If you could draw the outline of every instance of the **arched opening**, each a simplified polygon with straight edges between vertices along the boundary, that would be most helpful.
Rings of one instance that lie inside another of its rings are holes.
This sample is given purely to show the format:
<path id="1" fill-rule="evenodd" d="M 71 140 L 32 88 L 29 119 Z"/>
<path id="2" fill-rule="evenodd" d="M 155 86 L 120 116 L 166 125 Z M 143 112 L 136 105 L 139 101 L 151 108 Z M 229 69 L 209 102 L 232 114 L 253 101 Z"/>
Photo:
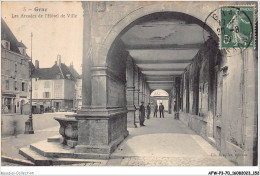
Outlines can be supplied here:
<path id="1" fill-rule="evenodd" d="M 162 102 L 162 106 L 163 105 L 166 112 L 169 112 L 169 95 L 166 91 L 161 89 L 156 89 L 158 90 L 154 90 L 151 94 L 151 106 L 155 106 L 155 105 L 159 106 Z"/>
<path id="2" fill-rule="evenodd" d="M 165 12 L 156 12 L 141 17 L 133 21 L 122 30 L 118 32 L 117 36 L 109 48 L 105 63 L 109 70 L 113 70 L 113 72 L 120 81 L 117 82 L 117 91 L 121 89 L 121 96 L 126 83 L 126 87 L 125 97 L 120 97 L 117 106 L 121 107 L 126 106 L 128 110 L 127 116 L 128 124 L 133 124 L 132 127 L 138 126 L 139 106 L 143 100 L 145 106 L 149 103 L 154 104 L 156 98 L 156 104 L 163 102 L 166 111 L 171 114 L 173 110 L 176 115 L 171 117 L 180 116 L 187 124 L 189 120 L 187 114 L 198 116 L 207 119 L 206 122 L 194 130 L 205 135 L 216 143 L 220 143 L 220 138 L 221 130 L 217 125 L 217 110 L 221 106 L 221 103 L 217 105 L 217 96 L 219 96 L 221 87 L 216 88 L 217 79 L 220 79 L 217 74 L 221 68 L 221 60 L 224 53 L 218 49 L 218 38 L 214 31 L 206 24 L 193 16 L 184 13 L 167 11 Z M 151 96 L 151 92 L 158 89 L 167 90 L 168 95 L 163 101 L 162 97 Z M 107 104 L 111 105 L 109 99 Z M 110 92 L 108 98 L 110 97 Z"/>
<path id="3" fill-rule="evenodd" d="M 118 31 L 117 35 L 112 43 L 109 47 L 108 53 L 106 57 L 106 66 L 113 71 L 122 82 L 121 86 L 126 83 L 126 107 L 132 111 L 138 110 L 127 119 L 135 119 L 139 116 L 138 109 L 142 100 L 146 103 L 151 102 L 151 98 L 146 99 L 145 97 L 149 97 L 152 90 L 163 89 L 169 92 L 166 110 L 170 113 L 181 110 L 187 113 L 191 112 L 192 114 L 199 115 L 208 102 L 200 101 L 202 97 L 199 92 L 199 78 L 206 75 L 201 76 L 200 72 L 204 73 L 206 69 L 209 74 L 209 68 L 214 68 L 217 64 L 212 53 L 212 61 L 203 63 L 202 67 L 191 66 L 197 63 L 202 64 L 200 57 L 200 53 L 207 54 L 212 51 L 217 54 L 218 38 L 214 31 L 202 21 L 193 16 L 180 12 L 163 11 L 165 12 L 156 12 L 139 17 L 127 25 L 122 31 Z M 207 77 L 201 79 L 209 84 L 209 79 L 216 79 L 211 74 L 211 78 Z M 196 76 L 190 76 L 193 82 L 189 82 L 188 72 L 194 72 Z M 213 89 L 214 84 L 210 83 L 209 89 Z M 176 79 L 182 79 L 177 86 Z M 107 53 L 101 48 L 102 53 Z M 124 98 L 121 98 L 121 102 L 124 102 Z M 211 50 L 207 53 L 203 51 Z M 209 127 L 212 131 L 214 127 Z M 122 103 L 118 106 L 124 106 Z M 107 37 L 105 44 L 109 38 Z M 183 75 L 187 76 L 184 79 Z M 205 69 L 204 72 L 201 68 Z"/>

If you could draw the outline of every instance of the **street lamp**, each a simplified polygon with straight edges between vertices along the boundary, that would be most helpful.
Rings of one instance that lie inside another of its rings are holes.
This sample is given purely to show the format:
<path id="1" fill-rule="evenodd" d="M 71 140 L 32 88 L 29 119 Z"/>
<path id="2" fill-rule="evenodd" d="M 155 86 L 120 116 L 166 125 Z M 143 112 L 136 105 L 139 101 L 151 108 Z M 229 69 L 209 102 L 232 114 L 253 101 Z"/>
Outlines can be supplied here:
<path id="1" fill-rule="evenodd" d="M 24 134 L 34 134 L 33 126 L 32 111 L 32 65 L 30 66 L 29 64 L 30 70 L 30 80 L 31 84 L 30 85 L 30 111 L 29 118 L 25 123 L 25 130 Z M 32 63 L 32 39 L 33 35 L 31 32 L 31 65 Z"/>

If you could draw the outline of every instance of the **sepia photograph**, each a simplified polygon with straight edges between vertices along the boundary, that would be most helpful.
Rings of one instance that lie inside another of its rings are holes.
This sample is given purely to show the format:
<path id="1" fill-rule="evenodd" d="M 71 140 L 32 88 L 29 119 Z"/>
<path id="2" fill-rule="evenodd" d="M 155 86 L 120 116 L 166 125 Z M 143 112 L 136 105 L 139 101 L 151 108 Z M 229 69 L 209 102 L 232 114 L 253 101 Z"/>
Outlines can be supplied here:
<path id="1" fill-rule="evenodd" d="M 92 173 L 107 175 L 106 169 L 113 169 L 113 173 L 132 174 L 140 169 L 149 170 L 146 174 L 179 174 L 230 175 L 259 175 L 258 158 L 258 1 L 252 1 L 36 1 L 1 1 L 1 175 L 43 175 L 48 173 L 63 175 L 86 175 Z M 50 172 L 56 168 L 61 172 Z M 207 170 L 199 170 L 201 166 Z M 100 173 L 100 168 L 105 169 Z"/>

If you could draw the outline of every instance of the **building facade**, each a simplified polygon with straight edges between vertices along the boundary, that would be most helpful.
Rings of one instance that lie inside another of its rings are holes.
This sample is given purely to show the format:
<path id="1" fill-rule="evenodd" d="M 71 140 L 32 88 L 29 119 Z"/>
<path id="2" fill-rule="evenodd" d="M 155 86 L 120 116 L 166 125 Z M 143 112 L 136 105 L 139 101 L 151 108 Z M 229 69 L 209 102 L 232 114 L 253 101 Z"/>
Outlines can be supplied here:
<path id="1" fill-rule="evenodd" d="M 82 77 L 80 76 L 78 76 L 76 80 L 75 89 L 75 93 L 74 108 L 76 110 L 81 109 L 82 105 Z"/>
<path id="2" fill-rule="evenodd" d="M 71 111 L 73 107 L 73 101 L 75 98 L 76 93 L 75 90 L 76 79 L 75 76 L 65 64 L 61 63 L 61 59 L 59 55 L 58 58 L 54 65 L 50 68 L 39 68 L 39 61 L 35 61 L 35 69 L 32 75 L 33 80 L 32 81 L 32 85 L 33 113 L 40 113 L 54 111 L 58 112 L 59 111 Z"/>
<path id="3" fill-rule="evenodd" d="M 30 57 L 26 53 L 26 47 L 23 43 L 18 41 L 12 32 L 3 19 L 1 19 L 1 26 L 2 24 L 1 33 L 1 59 L 2 69 L 1 74 L 2 106 L 2 113 L 15 113 L 24 114 L 24 104 L 28 103 L 29 97 L 29 80 L 30 68 L 29 70 Z"/>

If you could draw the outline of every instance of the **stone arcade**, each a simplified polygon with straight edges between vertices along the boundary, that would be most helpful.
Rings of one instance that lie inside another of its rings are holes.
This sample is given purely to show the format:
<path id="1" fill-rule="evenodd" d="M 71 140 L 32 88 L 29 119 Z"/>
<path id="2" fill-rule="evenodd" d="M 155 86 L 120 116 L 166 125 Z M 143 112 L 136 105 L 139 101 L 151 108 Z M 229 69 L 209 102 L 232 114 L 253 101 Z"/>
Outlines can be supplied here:
<path id="1" fill-rule="evenodd" d="M 78 138 L 73 142 L 69 142 L 69 146 L 74 148 L 66 148 L 59 151 L 43 151 L 39 144 L 31 144 L 31 149 L 38 151 L 46 157 L 89 158 L 107 158 L 128 135 L 127 127 L 138 127 L 138 108 L 142 100 L 146 103 L 151 102 L 150 93 L 157 89 L 163 89 L 169 93 L 169 112 L 173 109 L 173 101 L 176 101 L 180 120 L 203 137 L 220 151 L 222 155 L 239 165 L 257 165 L 257 53 L 252 47 L 240 52 L 231 51 L 227 55 L 226 51 L 218 49 L 218 22 L 208 19 L 210 13 L 214 11 L 219 4 L 212 2 L 103 2 L 81 2 L 84 12 L 83 45 L 82 108 L 75 117 L 67 117 L 63 119 L 70 127 L 62 127 L 61 133 L 65 140 L 76 131 Z M 140 31 L 151 28 L 167 33 L 162 28 L 169 24 L 176 24 L 175 32 L 184 31 L 179 33 L 180 38 L 176 38 L 175 34 L 169 33 L 165 36 L 157 36 Z M 53 147 L 55 142 L 59 141 L 60 137 L 49 139 L 48 145 Z M 222 2 L 222 5 L 235 5 L 237 2 Z M 20 149 L 21 154 L 28 156 L 28 150 Z M 200 8 L 200 12 L 193 9 Z M 77 127 L 72 124 L 78 122 Z M 76 118 L 69 121 L 68 118 Z M 58 144 L 54 145 L 59 148 Z"/>

